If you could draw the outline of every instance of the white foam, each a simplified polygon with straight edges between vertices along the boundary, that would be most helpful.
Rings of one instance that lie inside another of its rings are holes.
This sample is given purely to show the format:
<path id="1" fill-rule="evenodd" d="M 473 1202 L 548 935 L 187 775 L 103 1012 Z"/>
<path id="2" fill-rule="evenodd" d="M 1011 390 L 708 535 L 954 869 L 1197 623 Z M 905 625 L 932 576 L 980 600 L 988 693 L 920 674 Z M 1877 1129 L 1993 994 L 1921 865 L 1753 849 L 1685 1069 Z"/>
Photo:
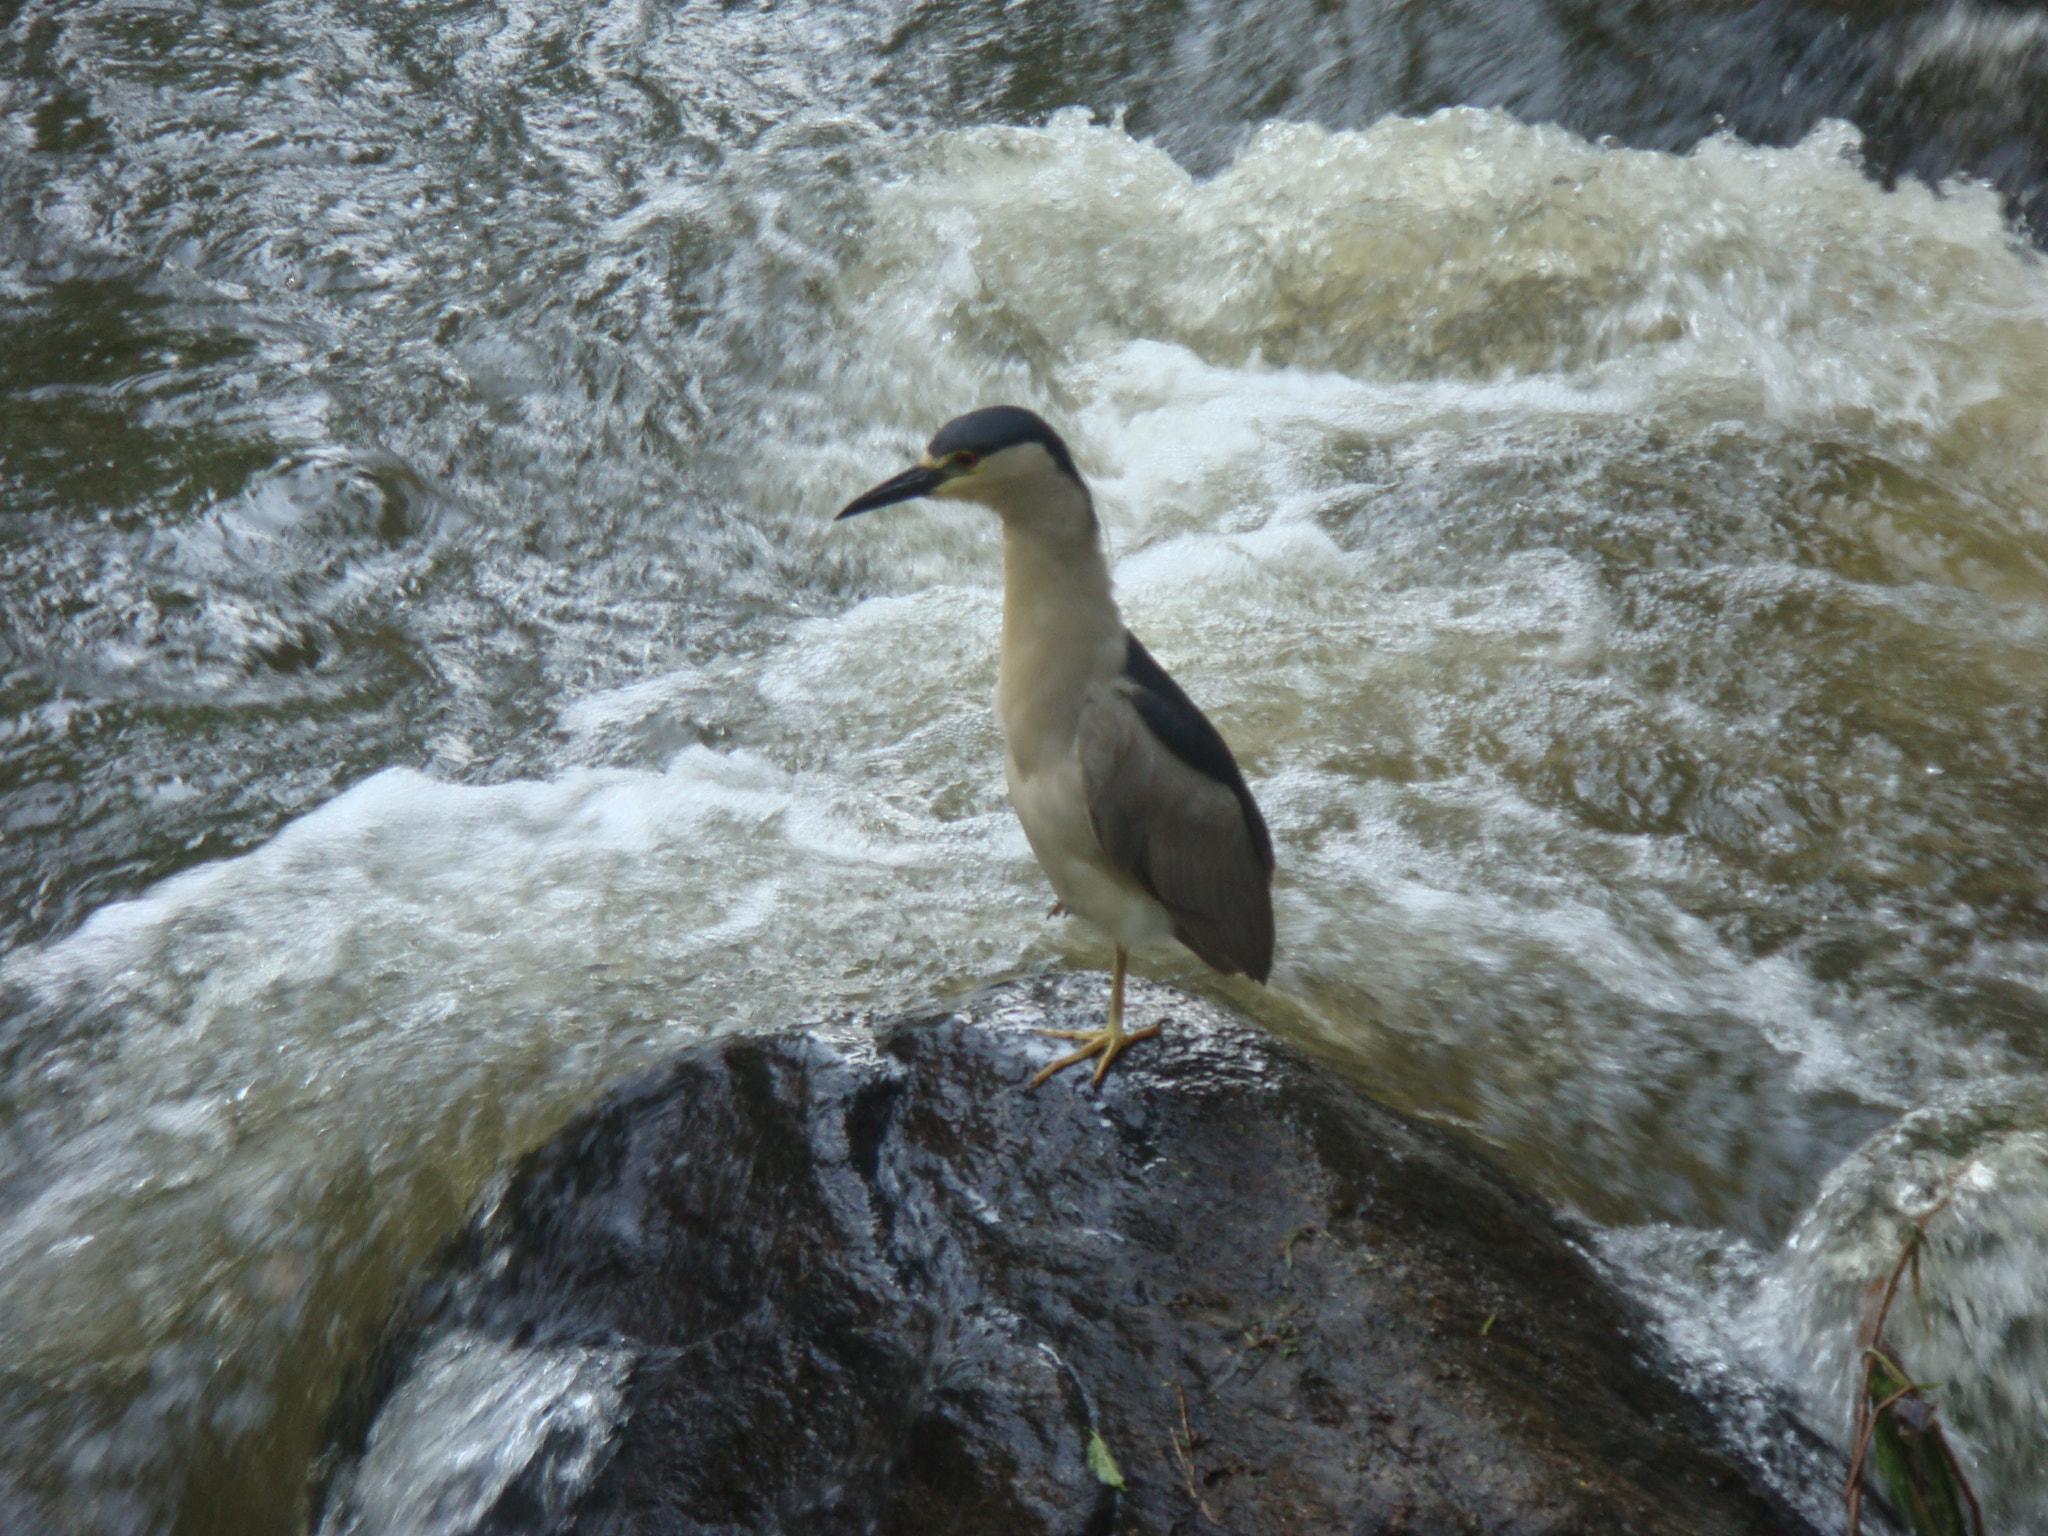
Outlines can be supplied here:
<path id="1" fill-rule="evenodd" d="M 564 1515 L 598 1469 L 622 1408 L 632 1356 L 618 1349 L 512 1347 L 479 1335 L 458 1331 L 434 1341 L 394 1390 L 372 1426 L 362 1458 L 336 1478 L 320 1528 L 322 1536 L 455 1536 L 483 1522 L 516 1478 L 525 1480 L 530 1498 L 547 1517 Z"/>

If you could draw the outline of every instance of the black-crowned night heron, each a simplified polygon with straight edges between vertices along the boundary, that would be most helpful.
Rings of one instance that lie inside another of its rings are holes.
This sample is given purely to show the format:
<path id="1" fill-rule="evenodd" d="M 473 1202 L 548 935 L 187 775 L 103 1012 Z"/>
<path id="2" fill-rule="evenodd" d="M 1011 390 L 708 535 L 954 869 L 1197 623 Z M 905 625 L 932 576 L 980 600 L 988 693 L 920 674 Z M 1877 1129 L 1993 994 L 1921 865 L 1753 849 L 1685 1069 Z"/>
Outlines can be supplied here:
<path id="1" fill-rule="evenodd" d="M 867 491 L 838 513 L 839 520 L 919 496 L 976 501 L 996 512 L 1003 523 L 1005 584 L 996 711 L 1005 735 L 1009 796 L 1031 846 L 1063 906 L 1106 930 L 1115 948 L 1106 1027 L 1099 1031 L 1046 1031 L 1083 1044 L 1033 1076 L 1031 1088 L 1066 1066 L 1098 1056 L 1097 1084 L 1127 1043 L 1160 1033 L 1159 1023 L 1127 1033 L 1121 1023 L 1128 949 L 1173 936 L 1218 971 L 1266 980 L 1274 951 L 1271 842 L 1262 816 L 1220 734 L 1121 623 L 1091 497 L 1062 439 L 1037 414 L 999 405 L 959 416 L 936 433 L 921 463 Z"/>

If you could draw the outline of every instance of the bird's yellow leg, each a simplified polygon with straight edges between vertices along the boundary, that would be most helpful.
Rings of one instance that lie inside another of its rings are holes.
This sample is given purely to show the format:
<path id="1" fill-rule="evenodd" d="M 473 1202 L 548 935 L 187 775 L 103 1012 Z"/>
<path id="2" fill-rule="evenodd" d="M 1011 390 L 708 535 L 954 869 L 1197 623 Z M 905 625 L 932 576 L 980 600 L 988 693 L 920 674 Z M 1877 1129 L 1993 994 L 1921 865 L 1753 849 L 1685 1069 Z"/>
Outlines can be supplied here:
<path id="1" fill-rule="evenodd" d="M 1105 1028 L 1097 1031 L 1042 1029 L 1037 1032 L 1050 1036 L 1082 1042 L 1082 1048 L 1052 1062 L 1033 1076 L 1026 1089 L 1034 1089 L 1062 1069 L 1100 1055 L 1091 1085 L 1099 1085 L 1117 1056 L 1129 1043 L 1159 1035 L 1163 1026 L 1158 1023 L 1130 1032 L 1123 1031 L 1121 1022 L 1127 955 L 1123 946 L 1115 949 L 1109 1004 Z"/>

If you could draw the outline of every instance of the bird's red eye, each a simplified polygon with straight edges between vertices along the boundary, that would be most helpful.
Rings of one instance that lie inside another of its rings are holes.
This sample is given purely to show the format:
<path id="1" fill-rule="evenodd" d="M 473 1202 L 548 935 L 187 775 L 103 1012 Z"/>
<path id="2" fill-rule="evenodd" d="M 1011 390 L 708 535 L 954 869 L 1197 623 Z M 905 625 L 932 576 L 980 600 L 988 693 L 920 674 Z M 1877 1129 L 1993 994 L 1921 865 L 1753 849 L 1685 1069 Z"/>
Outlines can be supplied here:
<path id="1" fill-rule="evenodd" d="M 979 461 L 979 457 L 976 453 L 969 451 L 964 451 L 954 455 L 953 461 L 956 466 L 963 470 L 972 470 Z"/>

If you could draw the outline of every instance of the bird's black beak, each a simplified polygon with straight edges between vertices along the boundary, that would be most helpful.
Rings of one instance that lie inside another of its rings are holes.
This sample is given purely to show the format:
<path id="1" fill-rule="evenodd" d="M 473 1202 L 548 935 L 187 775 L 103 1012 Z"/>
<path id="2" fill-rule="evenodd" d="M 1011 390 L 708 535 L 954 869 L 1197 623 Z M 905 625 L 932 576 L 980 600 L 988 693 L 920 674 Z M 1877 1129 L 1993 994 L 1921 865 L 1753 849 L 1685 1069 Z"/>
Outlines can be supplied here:
<path id="1" fill-rule="evenodd" d="M 852 501 L 837 514 L 834 520 L 840 520 L 885 506 L 927 495 L 947 478 L 943 470 L 919 464 L 874 487 Z"/>

